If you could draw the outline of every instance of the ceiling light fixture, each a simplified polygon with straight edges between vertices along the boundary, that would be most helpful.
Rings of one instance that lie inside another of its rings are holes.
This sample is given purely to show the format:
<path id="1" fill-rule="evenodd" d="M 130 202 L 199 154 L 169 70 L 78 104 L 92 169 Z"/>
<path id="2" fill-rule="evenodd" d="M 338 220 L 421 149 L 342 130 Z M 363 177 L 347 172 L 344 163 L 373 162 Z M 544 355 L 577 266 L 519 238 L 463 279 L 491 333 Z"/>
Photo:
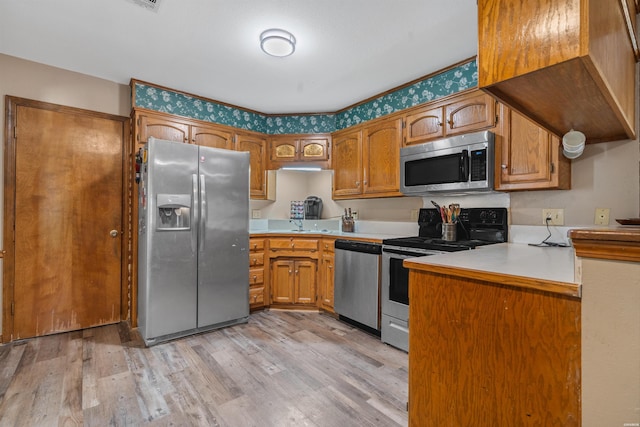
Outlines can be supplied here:
<path id="1" fill-rule="evenodd" d="M 260 45 L 262 50 L 268 55 L 278 57 L 285 57 L 293 54 L 295 50 L 296 40 L 292 34 L 282 29 L 268 29 L 261 33 L 260 38 Z"/>

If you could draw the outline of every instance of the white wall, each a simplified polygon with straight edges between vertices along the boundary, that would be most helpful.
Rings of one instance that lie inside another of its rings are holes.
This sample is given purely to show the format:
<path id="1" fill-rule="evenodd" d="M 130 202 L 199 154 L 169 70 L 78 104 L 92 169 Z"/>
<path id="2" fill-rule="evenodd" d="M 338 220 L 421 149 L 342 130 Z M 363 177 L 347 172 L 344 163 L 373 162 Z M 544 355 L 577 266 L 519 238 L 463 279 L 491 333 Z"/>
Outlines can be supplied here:
<path id="1" fill-rule="evenodd" d="M 511 216 L 513 224 L 532 225 L 540 225 L 542 220 L 541 212 L 542 208 L 564 208 L 565 225 L 578 226 L 594 226 L 595 208 L 610 208 L 610 225 L 617 225 L 615 218 L 640 218 L 640 145 L 637 140 L 615 142 L 587 145 L 582 156 L 572 161 L 572 190 L 515 192 L 511 194 Z"/>
<path id="2" fill-rule="evenodd" d="M 309 172 L 286 170 L 278 170 L 276 174 L 276 201 L 251 201 L 251 209 L 260 209 L 262 218 L 279 219 L 289 219 L 290 202 L 296 200 L 303 200 L 308 196 L 319 196 L 323 201 L 322 219 L 339 218 L 344 212 L 345 207 L 358 212 L 360 220 L 397 221 L 411 222 L 411 210 L 419 209 L 423 204 L 422 199 L 417 197 L 395 198 L 386 198 L 363 200 L 341 200 L 335 201 L 331 199 L 332 179 L 333 172 L 329 170 Z"/>

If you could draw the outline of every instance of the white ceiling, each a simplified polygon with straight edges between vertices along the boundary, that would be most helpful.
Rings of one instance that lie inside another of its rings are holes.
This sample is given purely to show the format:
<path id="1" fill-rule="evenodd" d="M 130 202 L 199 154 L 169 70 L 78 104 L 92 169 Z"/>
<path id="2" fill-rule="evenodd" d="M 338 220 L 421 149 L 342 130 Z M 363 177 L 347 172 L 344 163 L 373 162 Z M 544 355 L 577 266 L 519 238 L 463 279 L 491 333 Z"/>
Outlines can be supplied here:
<path id="1" fill-rule="evenodd" d="M 0 52 L 9 55 L 126 84 L 133 78 L 270 114 L 333 112 L 473 56 L 477 50 L 476 0 L 162 0 L 156 13 L 126 0 L 0 0 Z M 259 48 L 259 33 L 273 27 L 287 29 L 297 37 L 296 53 L 288 58 L 276 58 L 265 55 Z"/>

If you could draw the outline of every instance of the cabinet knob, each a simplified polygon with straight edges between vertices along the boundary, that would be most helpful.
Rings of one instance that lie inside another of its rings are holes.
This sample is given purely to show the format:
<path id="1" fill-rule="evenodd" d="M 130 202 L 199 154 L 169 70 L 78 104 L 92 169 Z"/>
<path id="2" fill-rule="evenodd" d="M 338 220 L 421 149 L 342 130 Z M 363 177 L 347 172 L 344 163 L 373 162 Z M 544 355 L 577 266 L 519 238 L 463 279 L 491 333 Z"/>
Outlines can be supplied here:
<path id="1" fill-rule="evenodd" d="M 295 274 L 298 274 L 299 273 L 297 269 L 295 272 Z"/>
<path id="2" fill-rule="evenodd" d="M 292 272 L 293 271 L 289 270 L 288 273 L 291 274 Z"/>
<path id="3" fill-rule="evenodd" d="M 253 277 L 254 283 L 257 281 L 257 276 L 254 275 Z"/>
<path id="4" fill-rule="evenodd" d="M 363 183 L 365 185 L 367 185 L 367 180 L 364 180 Z"/>
<path id="5" fill-rule="evenodd" d="M 332 265 L 328 265 L 328 268 L 331 269 L 334 267 Z"/>
<path id="6" fill-rule="evenodd" d="M 356 187 L 359 187 L 360 185 L 360 181 L 356 181 L 355 183 Z"/>
<path id="7" fill-rule="evenodd" d="M 503 169 L 507 169 L 507 165 L 506 164 L 502 164 L 501 167 Z"/>
<path id="8" fill-rule="evenodd" d="M 444 123 L 443 125 L 443 122 L 438 122 L 437 125 L 441 127 L 443 127 Z"/>

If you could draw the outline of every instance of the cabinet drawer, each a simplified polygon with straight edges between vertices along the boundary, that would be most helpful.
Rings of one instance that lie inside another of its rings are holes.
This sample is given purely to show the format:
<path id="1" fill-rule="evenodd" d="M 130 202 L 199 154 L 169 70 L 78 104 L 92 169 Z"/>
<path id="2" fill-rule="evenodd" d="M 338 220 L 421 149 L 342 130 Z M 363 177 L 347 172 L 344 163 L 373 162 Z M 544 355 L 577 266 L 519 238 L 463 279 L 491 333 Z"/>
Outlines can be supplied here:
<path id="1" fill-rule="evenodd" d="M 258 286 L 254 287 L 249 288 L 249 297 L 250 305 L 263 305 L 264 303 L 264 296 L 265 290 L 264 286 Z"/>
<path id="2" fill-rule="evenodd" d="M 251 285 L 260 284 L 264 283 L 264 271 L 263 267 L 258 269 L 250 269 L 249 272 L 249 284 Z"/>
<path id="3" fill-rule="evenodd" d="M 333 253 L 334 252 L 334 248 L 335 240 L 333 239 L 329 240 L 323 240 L 321 244 L 321 247 L 324 253 L 329 252 Z"/>
<path id="4" fill-rule="evenodd" d="M 289 239 L 270 239 L 270 248 L 273 252 L 273 250 L 304 251 L 318 251 L 318 240 L 314 239 L 299 239 L 291 238 Z"/>
<path id="5" fill-rule="evenodd" d="M 260 266 L 264 265 L 264 254 L 265 253 L 261 252 L 256 253 L 250 252 L 249 257 L 249 263 L 250 267 Z"/>
<path id="6" fill-rule="evenodd" d="M 249 247 L 251 252 L 263 251 L 264 249 L 264 239 L 250 239 Z"/>

